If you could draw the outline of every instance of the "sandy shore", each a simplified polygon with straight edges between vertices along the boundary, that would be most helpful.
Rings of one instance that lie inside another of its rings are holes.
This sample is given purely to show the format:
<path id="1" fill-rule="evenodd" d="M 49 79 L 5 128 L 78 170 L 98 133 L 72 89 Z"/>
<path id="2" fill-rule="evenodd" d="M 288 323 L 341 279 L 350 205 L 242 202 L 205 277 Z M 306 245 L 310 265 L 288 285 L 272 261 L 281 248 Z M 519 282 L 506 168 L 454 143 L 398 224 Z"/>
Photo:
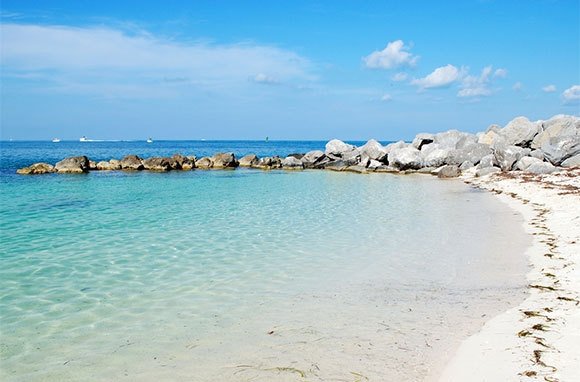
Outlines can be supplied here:
<path id="1" fill-rule="evenodd" d="M 580 381 L 580 169 L 575 168 L 548 175 L 537 175 L 511 172 L 476 179 L 471 175 L 464 176 L 464 181 L 478 187 L 494 192 L 503 201 L 523 215 L 526 221 L 525 228 L 534 238 L 533 243 L 526 253 L 530 260 L 531 268 L 527 276 L 529 281 L 529 296 L 522 304 L 488 321 L 481 331 L 465 340 L 441 376 L 440 381 Z"/>

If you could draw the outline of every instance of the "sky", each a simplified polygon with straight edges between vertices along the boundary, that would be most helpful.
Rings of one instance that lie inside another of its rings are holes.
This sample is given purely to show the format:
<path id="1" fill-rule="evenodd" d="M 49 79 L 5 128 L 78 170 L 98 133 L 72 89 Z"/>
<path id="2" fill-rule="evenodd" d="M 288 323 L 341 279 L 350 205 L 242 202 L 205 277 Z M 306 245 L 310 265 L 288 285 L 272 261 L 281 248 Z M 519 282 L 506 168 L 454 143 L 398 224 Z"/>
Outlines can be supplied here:
<path id="1" fill-rule="evenodd" d="M 260 139 L 283 140 L 287 139 L 410 140 L 419 132 L 435 132 L 453 129 L 474 132 L 485 130 L 491 124 L 503 125 L 521 114 L 535 121 L 559 114 L 580 115 L 580 0 L 348 1 L 183 1 L 1 0 L 0 5 L 0 139 L 44 140 L 56 137 L 75 140 L 82 136 L 98 139 Z"/>

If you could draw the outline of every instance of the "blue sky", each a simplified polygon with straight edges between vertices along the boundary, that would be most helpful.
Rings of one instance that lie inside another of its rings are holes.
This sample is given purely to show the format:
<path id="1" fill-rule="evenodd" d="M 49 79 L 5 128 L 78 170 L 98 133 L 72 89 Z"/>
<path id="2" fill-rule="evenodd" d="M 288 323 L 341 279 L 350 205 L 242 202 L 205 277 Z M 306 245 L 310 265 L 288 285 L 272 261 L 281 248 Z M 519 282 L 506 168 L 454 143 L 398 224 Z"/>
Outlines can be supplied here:
<path id="1" fill-rule="evenodd" d="M 3 0 L 1 4 L 1 139 L 76 139 L 83 135 L 97 139 L 142 139 L 149 136 L 159 139 L 264 139 L 375 139 L 386 140 L 411 139 L 417 132 L 456 129 L 477 132 L 494 123 L 501 125 L 522 114 L 533 120 L 548 118 L 556 114 L 580 114 L 580 2 L 576 0 L 483 1 L 252 1 L 29 1 Z"/>

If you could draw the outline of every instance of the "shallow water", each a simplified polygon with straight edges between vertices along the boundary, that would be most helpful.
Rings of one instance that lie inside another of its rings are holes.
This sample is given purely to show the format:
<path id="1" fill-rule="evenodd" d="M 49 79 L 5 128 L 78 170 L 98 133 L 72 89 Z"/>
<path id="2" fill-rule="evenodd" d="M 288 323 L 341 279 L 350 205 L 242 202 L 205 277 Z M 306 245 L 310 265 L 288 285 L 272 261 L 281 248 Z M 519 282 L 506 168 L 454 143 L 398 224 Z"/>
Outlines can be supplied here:
<path id="1" fill-rule="evenodd" d="M 477 330 L 486 319 L 514 304 L 523 296 L 527 260 L 520 253 L 528 241 L 521 228 L 521 218 L 491 196 L 454 181 L 442 181 L 426 176 L 363 175 L 314 171 L 297 172 L 239 170 L 156 173 L 95 172 L 85 175 L 14 176 L 0 184 L 0 314 L 0 378 L 7 381 L 142 380 L 246 381 L 341 380 L 384 380 L 388 378 L 411 380 L 430 378 L 464 337 Z"/>

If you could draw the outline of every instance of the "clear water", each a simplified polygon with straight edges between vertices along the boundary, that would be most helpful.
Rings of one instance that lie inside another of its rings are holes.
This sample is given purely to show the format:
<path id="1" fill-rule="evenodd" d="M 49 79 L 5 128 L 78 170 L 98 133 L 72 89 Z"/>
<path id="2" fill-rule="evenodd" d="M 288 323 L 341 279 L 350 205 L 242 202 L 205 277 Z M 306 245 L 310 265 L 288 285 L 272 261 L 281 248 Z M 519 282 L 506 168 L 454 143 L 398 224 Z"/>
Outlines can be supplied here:
<path id="1" fill-rule="evenodd" d="M 36 161 L 54 147 L 43 143 L 3 143 L 3 174 L 0 186 L 0 379 L 7 381 L 146 380 L 223 381 L 270 380 L 356 380 L 358 373 L 376 381 L 388 377 L 411 380 L 424 379 L 462 337 L 478 329 L 483 319 L 512 305 L 524 282 L 525 259 L 519 255 L 526 242 L 519 218 L 488 194 L 473 191 L 459 182 L 448 182 L 422 176 L 362 175 L 316 171 L 295 172 L 242 170 L 157 173 L 94 172 L 84 175 L 13 176 L 14 167 Z M 320 142 L 271 145 L 259 152 L 259 143 L 200 143 L 195 147 L 166 142 L 162 148 L 113 147 L 85 149 L 86 144 L 70 143 L 72 149 L 58 148 L 49 163 L 81 151 L 99 160 L 135 152 L 147 156 L 153 152 L 165 155 L 178 151 L 205 155 L 217 151 L 285 153 L 320 148 Z"/>

